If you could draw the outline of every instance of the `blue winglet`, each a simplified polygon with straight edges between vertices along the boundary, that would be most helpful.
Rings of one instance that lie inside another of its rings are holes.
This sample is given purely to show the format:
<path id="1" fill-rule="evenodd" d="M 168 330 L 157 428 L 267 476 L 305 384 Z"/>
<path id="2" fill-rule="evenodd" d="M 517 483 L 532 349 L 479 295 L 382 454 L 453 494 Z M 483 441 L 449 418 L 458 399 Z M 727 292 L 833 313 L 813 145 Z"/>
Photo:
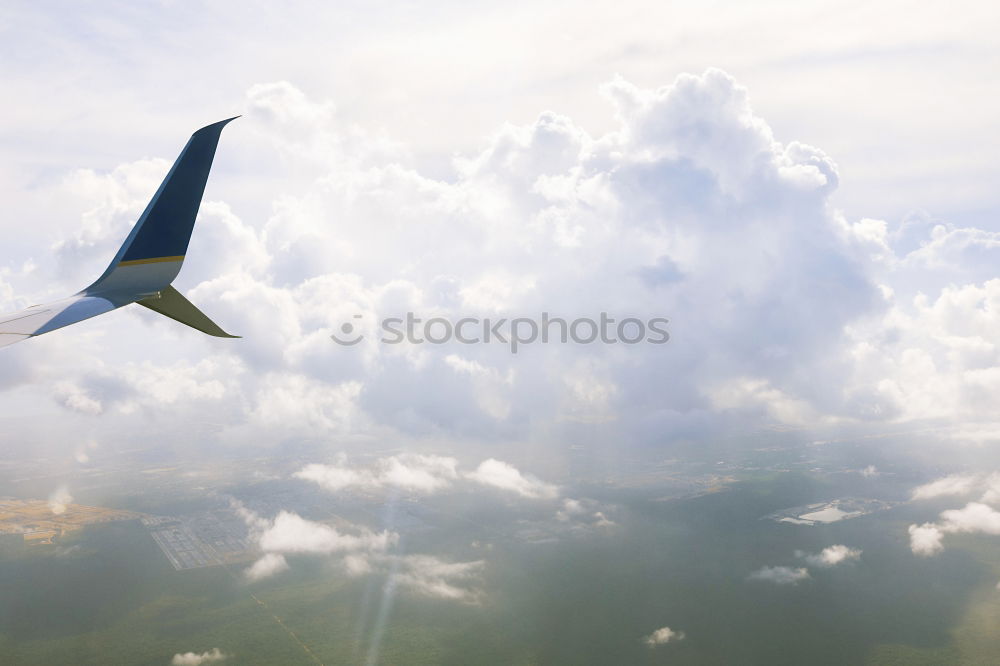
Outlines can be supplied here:
<path id="1" fill-rule="evenodd" d="M 194 132 L 106 271 L 87 291 L 96 287 L 118 267 L 157 262 L 178 262 L 177 270 L 185 255 L 223 127 L 239 115 L 204 127 Z"/>

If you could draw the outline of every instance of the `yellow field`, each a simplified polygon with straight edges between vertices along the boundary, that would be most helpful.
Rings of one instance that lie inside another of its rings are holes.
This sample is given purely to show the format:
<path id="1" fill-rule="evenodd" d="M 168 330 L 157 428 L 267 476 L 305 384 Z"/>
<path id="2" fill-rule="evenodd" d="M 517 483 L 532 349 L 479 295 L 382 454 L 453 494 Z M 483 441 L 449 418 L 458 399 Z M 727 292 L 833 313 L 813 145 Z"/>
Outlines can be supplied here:
<path id="1" fill-rule="evenodd" d="M 55 538 L 67 531 L 78 529 L 89 524 L 140 518 L 140 514 L 124 511 L 73 504 L 68 504 L 57 507 L 63 511 L 56 513 L 47 501 L 40 500 L 0 500 L 0 534 L 22 534 L 25 542 L 32 545 L 43 544 L 51 544 Z"/>

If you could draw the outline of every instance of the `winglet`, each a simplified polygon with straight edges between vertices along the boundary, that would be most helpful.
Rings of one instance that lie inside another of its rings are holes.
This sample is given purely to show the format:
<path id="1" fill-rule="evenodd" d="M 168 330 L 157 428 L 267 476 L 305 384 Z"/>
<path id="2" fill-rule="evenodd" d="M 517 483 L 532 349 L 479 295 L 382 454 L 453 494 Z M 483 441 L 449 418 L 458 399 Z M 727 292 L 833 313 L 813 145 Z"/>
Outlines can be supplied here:
<path id="1" fill-rule="evenodd" d="M 72 297 L 43 306 L 34 306 L 0 317 L 0 347 L 88 319 L 134 302 L 215 337 L 239 337 L 228 334 L 201 312 L 170 285 L 180 270 L 201 202 L 222 129 L 237 116 L 204 127 L 194 132 L 106 271 L 91 285 Z"/>
<path id="2" fill-rule="evenodd" d="M 172 286 L 169 286 L 155 295 L 138 301 L 137 303 L 177 321 L 214 337 L 235 338 L 241 337 L 227 333 L 211 320 Z"/>
<path id="3" fill-rule="evenodd" d="M 176 277 L 184 259 L 223 127 L 238 116 L 205 126 L 194 132 L 104 274 L 83 292 L 87 294 L 133 286 L 142 291 L 156 291 L 165 287 Z M 121 270 L 156 263 L 156 268 L 141 271 L 141 275 L 133 270 Z"/>

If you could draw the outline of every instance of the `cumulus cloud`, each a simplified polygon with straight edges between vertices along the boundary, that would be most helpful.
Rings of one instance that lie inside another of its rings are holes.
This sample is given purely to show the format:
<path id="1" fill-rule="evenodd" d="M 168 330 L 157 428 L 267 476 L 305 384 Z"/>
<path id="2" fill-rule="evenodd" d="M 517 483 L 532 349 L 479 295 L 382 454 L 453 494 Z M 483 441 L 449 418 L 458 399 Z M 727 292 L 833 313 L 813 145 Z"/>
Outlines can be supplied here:
<path id="1" fill-rule="evenodd" d="M 968 502 L 963 508 L 942 511 L 938 521 L 909 526 L 911 550 L 917 555 L 928 556 L 940 553 L 944 547 L 943 541 L 946 534 L 961 533 L 978 533 L 992 535 L 1000 534 L 1000 513 L 992 505 L 1000 504 L 1000 472 L 973 474 L 953 474 L 915 488 L 912 494 L 913 500 L 923 500 L 951 496 L 978 496 L 978 501 Z"/>
<path id="2" fill-rule="evenodd" d="M 850 548 L 842 544 L 838 544 L 825 548 L 818 553 L 812 554 L 797 552 L 796 554 L 805 559 L 807 563 L 813 566 L 824 568 L 830 568 L 845 562 L 859 559 L 862 553 L 862 549 Z"/>
<path id="3" fill-rule="evenodd" d="M 394 456 L 385 460 L 384 467 L 381 471 L 381 477 L 385 483 L 402 488 L 425 492 L 431 492 L 439 489 L 449 484 L 451 480 L 457 478 L 456 467 L 457 463 L 456 459 L 439 456 L 413 455 L 403 456 Z"/>
<path id="4" fill-rule="evenodd" d="M 352 488 L 363 488 L 367 489 L 381 487 L 382 483 L 375 473 L 365 470 L 359 470 L 346 466 L 346 456 L 341 456 L 338 462 L 333 464 L 309 464 L 294 474 L 294 476 L 301 479 L 315 482 L 326 490 L 335 491 Z"/>
<path id="5" fill-rule="evenodd" d="M 991 507 L 981 503 L 974 502 L 968 504 L 962 509 L 948 510 L 941 512 L 941 529 L 946 532 L 955 533 L 983 533 L 995 535 L 1000 533 L 1000 512 Z"/>
<path id="6" fill-rule="evenodd" d="M 458 476 L 456 469 L 458 461 L 450 457 L 415 454 L 401 454 L 378 459 L 371 468 L 361 468 L 349 466 L 346 455 L 339 456 L 336 462 L 331 464 L 311 464 L 296 472 L 295 477 L 314 482 L 330 491 L 349 489 L 373 490 L 388 486 L 421 493 L 431 493 L 449 486 Z"/>
<path id="7" fill-rule="evenodd" d="M 238 344 L 218 348 L 218 361 L 191 380 L 162 381 L 157 369 L 170 366 L 174 375 L 192 359 L 203 356 L 203 340 L 192 341 L 146 365 L 76 361 L 60 368 L 65 384 L 52 394 L 65 408 L 113 418 L 120 408 L 150 410 L 164 398 L 180 413 L 192 413 L 207 399 L 225 416 L 217 437 L 243 442 L 269 441 L 268 432 L 307 436 L 380 432 L 411 437 L 487 438 L 558 437 L 582 424 L 617 430 L 641 426 L 640 438 L 663 432 L 663 423 L 652 424 L 664 400 L 678 407 L 672 418 L 704 418 L 711 411 L 797 423 L 851 410 L 835 383 L 850 372 L 841 355 L 843 326 L 858 316 L 885 308 L 868 256 L 885 250 L 878 225 L 849 224 L 829 211 L 826 199 L 838 182 L 837 167 L 822 151 L 796 142 L 780 143 L 750 105 L 748 93 L 724 72 L 712 70 L 651 90 L 618 79 L 603 91 L 617 111 L 618 126 L 604 136 L 591 136 L 570 118 L 548 111 L 524 126 L 503 125 L 478 152 L 457 159 L 455 179 L 438 181 L 409 166 L 404 153 L 368 131 L 343 125 L 333 103 L 312 99 L 289 82 L 261 83 L 248 90 L 247 124 L 307 178 L 260 223 L 251 225 L 234 202 L 206 201 L 197 244 L 183 275 L 192 299 L 245 338 Z M 415 311 L 455 318 L 470 314 L 590 316 L 614 306 L 618 316 L 679 314 L 686 336 L 666 354 L 650 346 L 546 346 L 543 363 L 524 363 L 494 345 L 388 346 L 376 342 L 378 315 Z M 80 174 L 72 185 L 89 201 L 91 224 L 64 252 L 110 254 L 168 164 L 166 160 L 132 165 L 115 174 Z M 553 496 L 554 490 L 523 481 L 493 462 L 476 475 L 526 496 Z M 338 348 L 328 337 L 346 322 L 356 322 L 366 337 L 356 348 Z M 403 469 L 399 482 L 434 486 L 446 478 L 438 469 L 408 480 Z M 830 388 L 803 379 L 814 363 L 829 367 Z M 177 329 L 152 317 L 152 336 L 175 335 Z M 101 383 L 124 387 L 125 401 L 93 388 Z M 684 376 L 666 387 L 651 377 Z M 747 344 L 746 329 L 768 344 Z M 714 308 L 689 308 L 691 302 L 715 302 Z M 113 339 L 124 333 L 100 329 Z"/>
<path id="8" fill-rule="evenodd" d="M 663 627 L 656 630 L 651 634 L 642 640 L 651 648 L 668 643 L 672 641 L 684 640 L 685 636 L 684 632 L 671 629 L 670 627 Z"/>
<path id="9" fill-rule="evenodd" d="M 922 556 L 928 556 L 936 554 L 943 550 L 943 532 L 935 525 L 930 523 L 926 523 L 922 525 L 910 525 L 908 529 L 910 536 L 910 546 L 913 553 Z"/>
<path id="10" fill-rule="evenodd" d="M 911 541 L 911 550 L 916 554 L 925 556 L 937 554 L 943 550 L 943 538 L 945 534 L 960 533 L 977 533 L 991 535 L 1000 535 L 1000 511 L 980 502 L 970 502 L 964 508 L 942 511 L 938 523 L 926 523 L 922 525 L 910 525 L 909 530 Z"/>
<path id="11" fill-rule="evenodd" d="M 204 664 L 220 662 L 228 659 L 230 655 L 223 653 L 217 647 L 202 653 L 197 653 L 191 652 L 175 654 L 171 661 L 171 666 L 199 666 Z"/>
<path id="12" fill-rule="evenodd" d="M 249 581 L 257 581 L 277 574 L 287 570 L 289 566 L 284 556 L 278 553 L 266 553 L 243 572 Z"/>
<path id="13" fill-rule="evenodd" d="M 251 535 L 264 554 L 243 572 L 248 582 L 256 582 L 287 570 L 290 566 L 284 554 L 299 554 L 328 557 L 339 563 L 349 576 L 383 575 L 401 587 L 420 595 L 471 604 L 479 603 L 482 597 L 481 576 L 485 563 L 481 560 L 458 562 L 422 554 L 401 555 L 390 552 L 399 540 L 399 535 L 389 531 L 376 532 L 357 526 L 341 530 L 325 524 L 305 519 L 293 512 L 282 511 L 272 520 L 262 517 L 234 500 L 233 507 L 250 528 Z"/>
<path id="14" fill-rule="evenodd" d="M 965 495 L 974 492 L 981 483 L 981 477 L 977 475 L 951 475 L 917 487 L 911 493 L 912 499 L 917 500 L 931 499 L 943 496 L 956 495 Z"/>
<path id="15" fill-rule="evenodd" d="M 556 486 L 549 484 L 529 475 L 524 475 L 512 465 L 495 459 L 490 458 L 484 461 L 472 472 L 467 473 L 466 477 L 476 482 L 514 493 L 523 497 L 534 499 L 553 499 L 559 494 Z"/>
<path id="16" fill-rule="evenodd" d="M 749 574 L 749 579 L 769 582 L 781 585 L 794 585 L 802 581 L 810 578 L 810 574 L 806 568 L 794 568 L 786 566 L 778 566 L 770 567 L 766 566 Z"/>
<path id="17" fill-rule="evenodd" d="M 353 534 L 342 532 L 325 524 L 305 519 L 295 513 L 281 510 L 270 525 L 258 535 L 258 540 L 261 548 L 267 552 L 278 553 L 309 553 L 326 554 L 355 551 L 384 551 L 398 540 L 398 535 L 390 531 L 374 532 L 365 528 L 359 528 Z"/>
<path id="18" fill-rule="evenodd" d="M 62 409 L 110 423 L 170 403 L 180 422 L 196 422 L 207 410 L 220 416 L 211 436 L 228 443 L 261 445 L 294 437 L 375 437 L 442 442 L 560 440 L 599 427 L 607 441 L 653 442 L 674 425 L 704 430 L 761 421 L 806 425 L 864 420 L 969 419 L 969 436 L 996 437 L 988 395 L 1000 385 L 1000 351 L 990 340 L 1000 321 L 1000 280 L 962 266 L 988 266 L 998 243 L 995 233 L 912 221 L 903 231 L 871 218 L 847 219 L 829 204 L 839 180 L 838 165 L 819 148 L 780 139 L 754 110 L 748 92 L 725 72 L 711 70 L 648 89 L 617 78 L 602 89 L 616 112 L 616 125 L 603 135 L 591 135 L 572 118 L 549 111 L 522 125 L 503 124 L 476 150 L 456 158 L 450 178 L 437 179 L 415 167 L 406 147 L 343 120 L 336 106 L 285 81 L 257 83 L 247 91 L 245 125 L 268 156 L 245 170 L 270 170 L 276 154 L 294 182 L 261 219 L 246 214 L 245 202 L 206 200 L 195 245 L 181 277 L 186 294 L 244 338 L 237 344 L 213 347 L 212 361 L 204 361 L 207 340 L 183 337 L 172 321 L 127 311 L 93 322 L 93 341 L 55 337 L 28 373 L 5 374 L 5 386 L 43 391 Z M 654 345 L 546 345 L 513 356 L 497 345 L 381 345 L 376 321 L 408 311 L 444 316 L 594 315 L 613 306 L 617 316 L 658 315 L 671 319 L 669 353 Z M 82 215 L 55 254 L 74 273 L 100 270 L 169 167 L 169 158 L 131 162 L 105 173 L 74 171 L 45 192 Z M 413 461 L 399 460 L 399 471 L 374 469 L 350 481 L 357 487 L 388 483 L 426 493 L 454 481 L 440 468 L 414 473 Z M 155 340 L 172 339 L 153 359 L 137 345 L 112 360 L 75 352 L 79 344 L 127 349 L 138 327 Z M 340 348 L 329 339 L 349 321 L 365 336 L 357 347 Z M 340 483 L 336 464 L 306 474 L 331 486 Z M 32 252 L 53 265 L 52 251 L 39 239 Z M 920 294 L 908 290 L 916 275 L 929 277 Z M 18 268 L 2 267 L 4 295 Z M 663 385 L 663 375 L 683 379 Z"/>
<path id="19" fill-rule="evenodd" d="M 889 310 L 876 325 L 860 325 L 846 329 L 848 336 L 854 340 L 852 355 L 857 362 L 855 381 L 859 397 L 863 394 L 875 417 L 889 416 L 897 420 L 942 419 L 957 425 L 956 439 L 995 441 L 997 431 L 988 396 L 1000 385 L 1000 355 L 990 333 L 1000 321 L 1000 280 L 990 279 L 982 283 L 951 284 L 939 289 L 927 284 L 927 290 L 904 297 L 890 289 L 886 291 Z"/>
<path id="20" fill-rule="evenodd" d="M 280 573 L 289 567 L 285 554 L 305 554 L 335 556 L 342 559 L 353 557 L 363 559 L 373 554 L 385 552 L 398 542 L 398 534 L 389 531 L 375 532 L 366 528 L 357 526 L 341 529 L 322 523 L 303 518 L 296 513 L 282 510 L 272 519 L 264 517 L 235 500 L 231 500 L 231 506 L 236 513 L 248 526 L 251 538 L 264 554 L 244 572 L 249 581 L 256 581 Z"/>
<path id="21" fill-rule="evenodd" d="M 989 473 L 959 474 L 949 475 L 917 487 L 912 491 L 911 496 L 913 500 L 925 500 L 948 496 L 968 496 L 975 495 L 979 497 L 979 501 L 988 504 L 1000 503 L 1000 471 Z"/>

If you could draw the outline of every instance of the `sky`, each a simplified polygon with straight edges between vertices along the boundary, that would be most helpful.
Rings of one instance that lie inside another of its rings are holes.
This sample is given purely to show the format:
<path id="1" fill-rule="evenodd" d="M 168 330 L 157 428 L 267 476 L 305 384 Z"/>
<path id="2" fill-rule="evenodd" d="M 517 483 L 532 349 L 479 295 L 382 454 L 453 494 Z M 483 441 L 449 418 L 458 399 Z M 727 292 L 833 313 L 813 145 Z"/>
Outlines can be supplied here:
<path id="1" fill-rule="evenodd" d="M 5 311 L 73 293 L 103 270 L 191 130 L 242 113 L 224 132 L 186 265 L 176 285 L 240 341 L 211 340 L 133 307 L 3 351 L 0 416 L 20 444 L 67 456 L 85 438 L 127 441 L 155 423 L 164 448 L 202 438 L 224 447 L 266 447 L 291 440 L 334 441 L 348 449 L 381 440 L 450 455 L 469 446 L 508 446 L 545 458 L 545 443 L 672 445 L 735 428 L 880 427 L 933 420 L 974 443 L 999 432 L 988 396 L 1000 380 L 1000 357 L 993 341 L 1000 288 L 992 267 L 998 242 L 996 172 L 995 10 L 979 2 L 918 8 L 902 3 L 641 4 L 458 4 L 299 5 L 278 11 L 265 4 L 165 3 L 142 6 L 68 3 L 58 12 L 25 3 L 6 6 L 0 70 L 9 102 L 0 109 L 0 179 L 5 206 L 0 305 Z M 408 311 L 429 316 L 658 316 L 670 319 L 668 345 L 534 345 L 515 355 L 498 345 L 385 346 L 374 341 L 375 321 Z M 344 321 L 367 325 L 364 344 L 341 349 L 328 338 Z"/>
<path id="2" fill-rule="evenodd" d="M 265 459 L 302 446 L 314 456 L 282 480 L 341 497 L 354 494 L 474 505 L 483 496 L 522 522 L 538 514 L 567 533 L 614 534 L 615 508 L 576 491 L 588 481 L 573 467 L 581 450 L 601 473 L 638 460 L 673 460 L 693 450 L 759 446 L 789 435 L 809 443 L 848 434 L 876 443 L 884 433 L 934 433 L 936 476 L 912 489 L 898 545 L 911 564 L 937 561 L 967 534 L 1000 534 L 1000 476 L 990 468 L 957 469 L 1000 439 L 994 396 L 1000 389 L 1000 198 L 997 9 L 988 3 L 820 2 L 305 3 L 6 3 L 0 11 L 0 198 L 0 312 L 75 294 L 103 271 L 193 130 L 238 114 L 224 130 L 178 289 L 238 340 L 212 338 L 133 306 L 0 350 L 0 440 L 5 458 L 43 460 L 70 477 L 139 450 L 158 459 L 228 456 Z M 349 576 L 387 577 L 369 659 L 374 664 L 395 588 L 472 607 L 485 599 L 491 555 L 478 541 L 457 554 L 402 547 L 402 526 L 329 525 L 289 508 L 268 515 L 232 499 L 260 552 L 239 579 L 249 588 L 312 557 L 331 559 Z M 448 319 L 630 318 L 667 321 L 665 344 L 562 343 L 388 344 L 380 341 L 379 321 L 408 314 Z M 800 589 L 864 562 L 861 546 L 844 540 L 788 550 L 787 558 L 749 563 L 738 582 L 768 591 Z M 635 636 L 652 651 L 702 640 L 680 624 L 656 622 Z M 229 658 L 216 648 L 176 654 L 173 664 L 211 663 Z M 880 460 L 851 476 L 851 483 L 892 483 Z M 77 491 L 73 482 L 52 489 L 50 508 L 63 513 Z M 337 345 L 331 335 L 361 334 L 357 345 Z"/>

